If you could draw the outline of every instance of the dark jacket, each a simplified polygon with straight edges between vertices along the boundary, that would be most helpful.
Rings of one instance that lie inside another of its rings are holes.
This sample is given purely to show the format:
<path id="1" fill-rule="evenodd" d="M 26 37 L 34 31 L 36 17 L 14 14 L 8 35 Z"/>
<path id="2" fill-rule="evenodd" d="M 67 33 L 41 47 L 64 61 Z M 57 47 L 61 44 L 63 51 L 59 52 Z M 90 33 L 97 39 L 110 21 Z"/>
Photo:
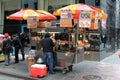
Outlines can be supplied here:
<path id="1" fill-rule="evenodd" d="M 19 49 L 23 46 L 22 45 L 20 41 L 18 36 L 16 37 L 12 40 L 12 44 L 15 48 Z"/>
<path id="2" fill-rule="evenodd" d="M 51 38 L 47 37 L 45 39 L 41 40 L 41 44 L 43 48 L 43 52 L 53 52 L 53 48 L 55 45 Z"/>
<path id="3" fill-rule="evenodd" d="M 4 54 L 10 54 L 11 50 L 12 52 L 12 42 L 10 38 L 4 38 L 3 43 L 3 50 Z M 7 45 L 8 43 L 11 47 L 7 48 L 6 44 Z"/>
<path id="4" fill-rule="evenodd" d="M 25 46 L 26 38 L 25 40 L 25 36 L 26 35 L 22 34 L 20 36 L 20 41 L 22 45 L 23 48 Z"/>

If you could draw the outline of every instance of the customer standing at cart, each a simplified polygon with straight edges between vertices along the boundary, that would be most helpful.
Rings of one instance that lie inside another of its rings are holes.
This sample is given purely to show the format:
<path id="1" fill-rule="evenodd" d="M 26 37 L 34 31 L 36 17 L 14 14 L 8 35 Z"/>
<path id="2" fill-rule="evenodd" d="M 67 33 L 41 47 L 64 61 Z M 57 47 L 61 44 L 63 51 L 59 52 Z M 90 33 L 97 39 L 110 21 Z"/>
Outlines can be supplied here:
<path id="1" fill-rule="evenodd" d="M 53 41 L 50 37 L 51 36 L 50 33 L 46 33 L 45 36 L 45 37 L 42 41 L 41 39 L 41 44 L 43 48 L 43 60 L 44 64 L 48 65 L 49 72 L 50 74 L 54 74 L 53 65 L 53 48 L 55 45 Z"/>
<path id="2" fill-rule="evenodd" d="M 22 60 L 20 61 L 24 61 L 25 59 L 25 51 L 24 53 L 25 43 L 26 39 L 25 38 L 25 34 L 24 33 L 20 33 L 20 40 L 22 47 L 21 48 Z"/>
<path id="3" fill-rule="evenodd" d="M 21 41 L 20 43 L 19 36 L 17 34 L 13 34 L 12 37 L 12 44 L 15 49 L 15 63 L 19 63 L 19 55 L 18 57 L 19 50 L 22 46 Z"/>

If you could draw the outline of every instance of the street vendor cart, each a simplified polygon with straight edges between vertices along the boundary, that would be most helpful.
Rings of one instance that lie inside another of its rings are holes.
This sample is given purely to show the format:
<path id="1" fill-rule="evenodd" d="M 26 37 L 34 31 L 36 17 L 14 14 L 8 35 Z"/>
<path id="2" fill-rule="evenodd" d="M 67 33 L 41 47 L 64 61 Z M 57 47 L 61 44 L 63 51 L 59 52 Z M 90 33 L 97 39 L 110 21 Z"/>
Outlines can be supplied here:
<path id="1" fill-rule="evenodd" d="M 35 57 L 35 62 L 38 63 L 40 62 L 36 61 L 40 59 L 41 58 L 42 60 L 43 54 L 42 49 L 40 45 L 40 40 L 44 38 L 44 35 L 48 32 L 54 35 L 55 41 L 57 42 L 55 42 L 56 44 L 55 49 L 53 55 L 54 53 L 54 69 L 58 69 L 62 70 L 62 73 L 66 73 L 68 71 L 72 71 L 73 65 L 74 64 L 76 59 L 75 60 L 76 54 L 76 50 L 74 44 L 75 46 L 74 39 L 74 33 L 70 32 L 70 33 L 66 31 L 68 29 L 64 28 L 51 28 L 53 29 L 47 28 L 38 28 L 36 29 L 32 29 L 31 32 L 31 49 L 36 50 Z M 82 60 L 82 57 L 81 59 L 79 55 L 79 58 L 77 58 Z"/>

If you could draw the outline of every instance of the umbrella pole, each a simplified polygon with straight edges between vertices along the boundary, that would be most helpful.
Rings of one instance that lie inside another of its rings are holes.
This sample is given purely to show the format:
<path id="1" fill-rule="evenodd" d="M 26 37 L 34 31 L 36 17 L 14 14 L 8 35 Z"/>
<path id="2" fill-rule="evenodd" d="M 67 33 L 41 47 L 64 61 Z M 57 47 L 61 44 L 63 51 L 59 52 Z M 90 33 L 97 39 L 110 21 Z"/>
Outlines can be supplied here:
<path id="1" fill-rule="evenodd" d="M 75 51 L 76 56 L 75 54 L 76 60 L 76 64 L 77 62 L 77 47 L 78 35 L 78 25 L 79 27 L 78 23 L 77 26 L 75 28 L 75 34 L 76 36 L 75 43 L 76 53 Z"/>
<path id="2" fill-rule="evenodd" d="M 70 50 L 70 30 L 69 32 L 69 52 Z"/>
<path id="3" fill-rule="evenodd" d="M 30 43 L 29 47 L 31 50 L 31 32 L 29 27 L 29 35 Z"/>

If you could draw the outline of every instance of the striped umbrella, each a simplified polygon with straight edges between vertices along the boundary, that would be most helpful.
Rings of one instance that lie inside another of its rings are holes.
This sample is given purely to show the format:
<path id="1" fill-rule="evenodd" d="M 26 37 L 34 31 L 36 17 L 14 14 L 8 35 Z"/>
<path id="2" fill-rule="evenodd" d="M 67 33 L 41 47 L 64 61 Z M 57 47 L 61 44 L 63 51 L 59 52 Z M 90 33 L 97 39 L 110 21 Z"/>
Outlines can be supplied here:
<path id="1" fill-rule="evenodd" d="M 39 15 L 40 20 L 56 20 L 57 19 L 56 16 L 55 16 L 52 14 L 46 11 L 42 10 L 36 10 L 36 11 Z"/>
<path id="2" fill-rule="evenodd" d="M 83 10 L 87 11 L 91 11 L 95 12 L 96 11 L 89 6 L 90 5 L 82 4 L 71 4 L 73 5 L 69 5 L 59 9 L 56 10 L 52 13 L 56 16 L 60 16 L 60 12 L 63 10 L 71 10 L 72 15 L 73 19 L 78 19 L 80 14 L 80 11 Z"/>
<path id="3" fill-rule="evenodd" d="M 35 13 L 35 10 L 28 8 L 24 8 L 26 9 L 21 9 L 21 10 L 8 16 L 7 15 L 7 19 L 12 20 L 27 20 L 27 17 L 30 16 L 37 16 L 39 19 L 39 15 L 36 11 Z"/>

